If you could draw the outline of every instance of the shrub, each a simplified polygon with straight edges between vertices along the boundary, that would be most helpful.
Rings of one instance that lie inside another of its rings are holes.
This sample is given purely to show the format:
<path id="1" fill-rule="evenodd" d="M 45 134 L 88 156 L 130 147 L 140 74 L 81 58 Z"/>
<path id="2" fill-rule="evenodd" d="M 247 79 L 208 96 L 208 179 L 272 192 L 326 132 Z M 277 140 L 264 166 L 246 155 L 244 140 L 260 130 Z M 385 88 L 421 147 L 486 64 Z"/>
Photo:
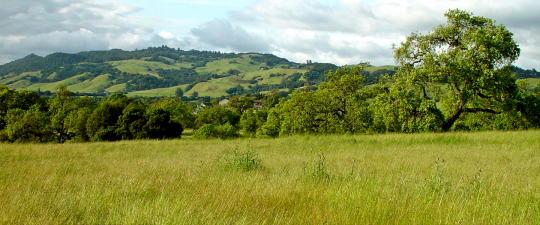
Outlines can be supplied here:
<path id="1" fill-rule="evenodd" d="M 228 139 L 240 137 L 239 136 L 235 127 L 228 123 L 225 123 L 227 124 L 216 126 L 215 128 L 217 132 L 218 138 L 224 139 Z"/>
<path id="2" fill-rule="evenodd" d="M 247 151 L 243 152 L 239 152 L 238 145 L 233 151 L 233 155 L 229 158 L 225 158 L 225 164 L 226 168 L 234 170 L 246 171 L 250 171 L 262 168 L 262 160 L 258 158 L 258 155 L 248 143 L 247 146 Z"/>
<path id="3" fill-rule="evenodd" d="M 196 131 L 195 130 L 194 137 L 196 139 L 210 139 L 215 138 L 226 139 L 230 139 L 239 137 L 239 134 L 237 132 L 235 127 L 228 123 L 225 123 L 227 124 L 217 126 L 212 124 L 206 124 L 201 127 Z"/>
<path id="4" fill-rule="evenodd" d="M 194 136 L 192 136 L 196 139 L 207 139 L 216 138 L 218 135 L 217 131 L 214 125 L 212 124 L 204 124 L 204 125 L 200 127 L 197 131 L 194 132 Z"/>

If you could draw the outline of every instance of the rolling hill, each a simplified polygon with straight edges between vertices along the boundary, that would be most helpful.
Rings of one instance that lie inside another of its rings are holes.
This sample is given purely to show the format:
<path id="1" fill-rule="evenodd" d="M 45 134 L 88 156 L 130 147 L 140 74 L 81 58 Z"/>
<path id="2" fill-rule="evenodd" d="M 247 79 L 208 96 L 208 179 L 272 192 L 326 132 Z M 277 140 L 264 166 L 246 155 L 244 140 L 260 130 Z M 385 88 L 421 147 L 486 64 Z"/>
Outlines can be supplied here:
<path id="1" fill-rule="evenodd" d="M 161 46 L 141 50 L 127 51 L 116 49 L 105 51 L 80 52 L 76 54 L 56 53 L 43 57 L 32 54 L 21 59 L 0 66 L 0 83 L 12 89 L 25 89 L 38 91 L 42 93 L 54 93 L 59 85 L 66 85 L 69 90 L 81 94 L 100 95 L 113 92 L 122 92 L 129 96 L 154 97 L 175 95 L 176 89 L 181 87 L 187 97 L 196 92 L 200 96 L 218 97 L 251 92 L 262 92 L 274 89 L 286 89 L 291 90 L 307 85 L 316 85 L 323 81 L 326 73 L 338 67 L 328 63 L 318 63 L 302 64 L 291 62 L 286 59 L 269 54 L 249 53 L 227 53 L 191 50 L 187 51 Z M 371 67 L 367 70 L 366 75 L 382 70 L 393 73 L 396 69 L 393 65 L 383 67 Z"/>
<path id="2" fill-rule="evenodd" d="M 323 82 L 327 73 L 338 68 L 336 65 L 328 63 L 316 63 L 302 64 L 289 61 L 271 54 L 247 53 L 227 53 L 191 50 L 187 51 L 162 46 L 132 51 L 117 50 L 81 52 L 76 54 L 56 53 L 43 57 L 32 54 L 25 57 L 0 66 L 0 83 L 12 89 L 25 89 L 38 91 L 45 94 L 54 93 L 59 85 L 65 85 L 71 91 L 84 95 L 103 95 L 107 93 L 120 92 L 133 97 L 137 96 L 146 97 L 174 96 L 177 89 L 182 88 L 185 96 L 192 96 L 196 91 L 199 97 L 207 96 L 212 98 L 240 94 L 265 92 L 272 89 L 291 90 L 308 85 L 316 85 Z M 393 74 L 397 71 L 397 66 L 376 66 L 368 65 L 363 74 L 366 78 L 365 84 L 372 84 L 376 82 L 378 77 L 383 74 Z M 517 78 L 540 78 L 540 73 L 535 70 L 524 70 L 516 67 L 515 71 Z"/>

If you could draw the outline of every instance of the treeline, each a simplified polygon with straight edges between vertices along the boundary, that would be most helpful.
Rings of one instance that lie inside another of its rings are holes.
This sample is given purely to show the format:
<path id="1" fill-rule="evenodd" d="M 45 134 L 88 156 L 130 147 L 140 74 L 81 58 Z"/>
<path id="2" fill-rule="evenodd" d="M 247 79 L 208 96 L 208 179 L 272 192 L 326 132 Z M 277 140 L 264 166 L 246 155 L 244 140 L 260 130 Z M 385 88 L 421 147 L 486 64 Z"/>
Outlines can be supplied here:
<path id="1" fill-rule="evenodd" d="M 6 142 L 55 142 L 62 143 L 68 141 L 84 142 L 89 141 L 108 141 L 142 139 L 180 138 L 185 126 L 192 126 L 193 118 L 190 107 L 178 99 L 166 98 L 150 102 L 140 100 L 133 100 L 122 94 L 115 94 L 97 101 L 88 97 L 77 97 L 64 86 L 60 86 L 54 97 L 49 99 L 39 96 L 36 92 L 27 90 L 13 91 L 4 86 L 0 86 L 0 140 Z"/>
<path id="2" fill-rule="evenodd" d="M 456 105 L 452 92 L 441 92 L 441 87 L 452 84 L 442 80 L 420 89 L 407 81 L 410 77 L 404 75 L 382 76 L 377 84 L 366 87 L 362 67 L 340 68 L 326 76 L 326 81 L 321 84 L 317 90 L 303 89 L 293 92 L 289 98 L 279 98 L 279 94 L 274 90 L 269 94 L 259 98 L 265 100 L 263 110 L 253 110 L 251 104 L 253 100 L 250 95 L 231 98 L 228 107 L 204 108 L 197 114 L 195 126 L 195 138 L 230 138 L 239 136 L 237 131 L 242 130 L 244 135 L 258 137 L 275 137 L 296 134 L 341 134 L 345 133 L 356 134 L 433 132 L 458 131 L 505 130 L 540 128 L 540 89 L 520 89 L 510 71 L 505 75 L 508 83 L 504 84 L 506 90 L 495 95 L 505 95 L 505 100 L 499 101 L 496 96 L 487 100 L 480 98 L 470 101 L 463 106 L 462 113 L 448 125 L 455 113 Z"/>
<path id="3" fill-rule="evenodd" d="M 512 72 L 515 74 L 517 79 L 536 78 L 540 78 L 540 72 L 535 70 L 534 68 L 530 70 L 528 69 L 524 69 L 514 66 L 513 65 Z"/>
<path id="4" fill-rule="evenodd" d="M 321 134 L 336 133 L 379 133 L 394 132 L 403 133 L 455 131 L 502 130 L 540 128 L 540 93 L 520 90 L 515 83 L 515 79 L 510 79 L 508 84 L 508 98 L 496 104 L 495 97 L 488 103 L 482 99 L 468 102 L 459 117 L 446 129 L 447 121 L 452 118 L 456 105 L 452 101 L 452 96 L 448 93 L 439 93 L 440 87 L 449 84 L 443 82 L 433 85 L 427 90 L 420 91 L 407 83 L 405 77 L 397 77 L 383 76 L 380 82 L 370 88 L 366 88 L 363 83 L 365 79 L 360 68 L 340 68 L 334 73 L 328 75 L 327 82 L 321 84 L 318 90 L 314 91 L 307 90 L 297 91 L 292 94 L 289 100 L 283 100 L 268 112 L 267 120 L 255 131 L 257 136 L 268 136 L 273 137 L 285 135 L 305 133 Z"/>

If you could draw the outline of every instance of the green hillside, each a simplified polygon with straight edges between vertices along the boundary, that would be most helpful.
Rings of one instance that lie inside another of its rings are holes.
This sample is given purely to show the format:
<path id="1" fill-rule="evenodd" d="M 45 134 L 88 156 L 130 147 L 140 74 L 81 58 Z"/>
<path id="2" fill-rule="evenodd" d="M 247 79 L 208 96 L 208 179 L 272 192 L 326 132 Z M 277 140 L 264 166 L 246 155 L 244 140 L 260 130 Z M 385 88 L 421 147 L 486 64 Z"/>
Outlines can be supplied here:
<path id="1" fill-rule="evenodd" d="M 186 51 L 163 47 L 132 51 L 113 50 L 107 51 L 83 52 L 75 54 L 56 53 L 45 57 L 31 55 L 4 65 L 0 66 L 0 83 L 14 89 L 39 90 L 43 92 L 55 92 L 59 85 L 66 85 L 70 91 L 86 94 L 101 95 L 106 93 L 121 92 L 133 96 L 149 97 L 174 96 L 177 88 L 182 88 L 187 96 L 195 92 L 200 96 L 220 97 L 232 94 L 231 87 L 236 94 L 248 92 L 265 91 L 272 89 L 293 89 L 303 87 L 307 78 L 302 75 L 307 72 L 313 73 L 322 78 L 329 70 L 317 70 L 315 65 L 305 65 L 291 62 L 285 59 L 268 54 L 246 53 L 226 53 L 202 51 Z M 241 90 L 234 89 L 241 86 Z"/>
<path id="2" fill-rule="evenodd" d="M 334 71 L 339 67 L 329 63 L 318 63 L 302 64 L 291 62 L 286 59 L 269 54 L 247 53 L 226 53 L 194 50 L 186 51 L 163 46 L 133 51 L 118 50 L 82 52 L 76 54 L 56 53 L 43 57 L 32 55 L 0 66 L 0 83 L 14 89 L 39 90 L 43 92 L 55 92 L 59 85 L 67 85 L 69 90 L 80 94 L 103 95 L 107 93 L 119 92 L 134 96 L 148 97 L 173 96 L 178 88 L 182 88 L 186 96 L 191 96 L 195 91 L 200 96 L 218 97 L 248 93 L 255 93 L 266 92 L 273 89 L 286 90 L 293 90 L 307 85 L 317 85 L 325 80 L 325 75 L 330 71 Z M 392 65 L 380 66 L 367 65 L 362 74 L 365 78 L 365 85 L 375 84 L 381 75 L 386 74 L 393 75 L 398 68 Z M 516 78 L 529 78 L 531 86 L 535 86 L 540 75 L 536 70 L 525 70 L 515 67 Z"/>

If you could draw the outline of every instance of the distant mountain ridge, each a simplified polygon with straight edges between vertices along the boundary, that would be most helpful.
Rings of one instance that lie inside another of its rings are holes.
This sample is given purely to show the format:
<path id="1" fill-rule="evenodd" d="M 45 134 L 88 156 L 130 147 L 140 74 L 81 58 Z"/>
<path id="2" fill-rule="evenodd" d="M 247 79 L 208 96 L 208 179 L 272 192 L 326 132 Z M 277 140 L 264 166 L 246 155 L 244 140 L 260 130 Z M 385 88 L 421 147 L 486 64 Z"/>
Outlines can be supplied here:
<path id="1" fill-rule="evenodd" d="M 73 54 L 63 53 L 54 53 L 44 57 L 33 54 L 0 66 L 0 83 L 14 89 L 25 89 L 43 92 L 55 92 L 59 84 L 67 86 L 69 90 L 82 94 L 99 95 L 112 92 L 121 92 L 133 96 L 157 97 L 174 95 L 177 89 L 182 88 L 184 95 L 192 95 L 214 97 L 242 94 L 249 92 L 254 93 L 264 92 L 272 89 L 291 90 L 308 85 L 316 85 L 322 82 L 329 71 L 337 69 L 336 65 L 328 63 L 296 63 L 271 54 L 249 53 L 224 53 L 213 51 L 182 50 L 161 46 L 139 50 L 127 51 L 116 49 L 104 51 L 90 51 Z M 375 83 L 381 74 L 394 74 L 398 67 L 392 66 L 375 67 L 371 66 L 363 73 L 366 79 L 365 84 Z M 524 70 L 516 67 L 517 77 L 530 78 L 540 77 L 540 73 L 534 70 Z"/>
<path id="2" fill-rule="evenodd" d="M 105 51 L 92 51 L 73 54 L 63 53 L 56 53 L 43 57 L 32 54 L 25 57 L 0 66 L 0 83 L 15 89 L 24 89 L 54 92 L 59 84 L 66 85 L 72 91 L 84 93 L 119 92 L 129 93 L 167 88 L 183 88 L 186 93 L 195 87 L 211 80 L 229 77 L 234 77 L 219 85 L 215 85 L 199 94 L 208 95 L 226 95 L 227 91 L 238 85 L 250 90 L 253 85 L 258 90 L 278 88 L 296 88 L 302 86 L 308 80 L 313 83 L 318 83 L 327 71 L 338 67 L 332 64 L 312 64 L 308 69 L 305 65 L 291 62 L 286 59 L 269 54 L 249 53 L 227 53 L 191 50 L 187 51 L 161 46 L 141 50 L 127 51 L 116 49 Z M 169 90 L 157 95 L 170 95 L 172 91 Z M 310 78 L 300 79 L 307 71 Z M 265 78 L 269 82 L 260 82 Z"/>

